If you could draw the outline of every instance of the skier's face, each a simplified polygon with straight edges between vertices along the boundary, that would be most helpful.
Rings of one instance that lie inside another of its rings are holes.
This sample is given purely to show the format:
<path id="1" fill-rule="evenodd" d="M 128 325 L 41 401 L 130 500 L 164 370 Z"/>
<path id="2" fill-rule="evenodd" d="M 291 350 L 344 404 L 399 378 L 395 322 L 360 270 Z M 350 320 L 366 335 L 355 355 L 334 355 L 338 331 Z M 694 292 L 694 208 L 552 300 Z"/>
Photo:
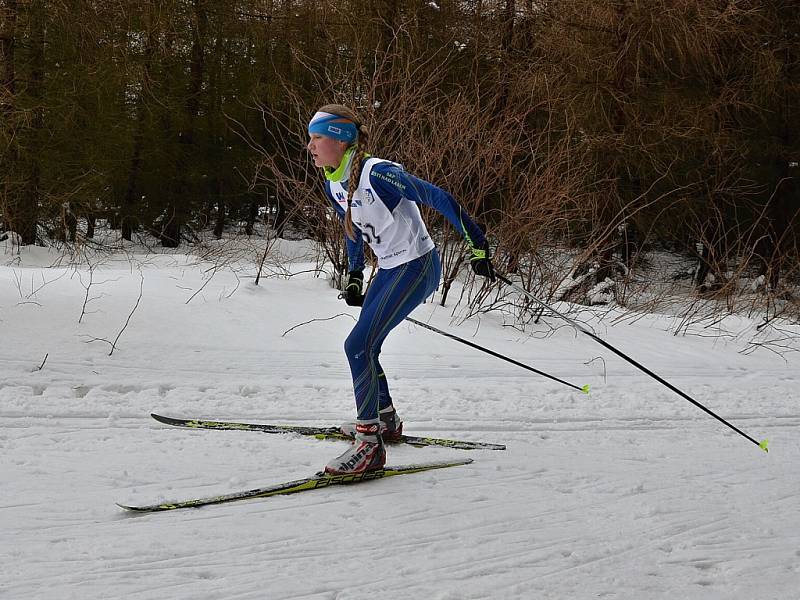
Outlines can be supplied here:
<path id="1" fill-rule="evenodd" d="M 315 166 L 320 167 L 330 167 L 334 168 L 338 167 L 347 148 L 347 144 L 343 142 L 330 137 L 318 134 L 311 134 L 307 148 L 312 156 Z"/>

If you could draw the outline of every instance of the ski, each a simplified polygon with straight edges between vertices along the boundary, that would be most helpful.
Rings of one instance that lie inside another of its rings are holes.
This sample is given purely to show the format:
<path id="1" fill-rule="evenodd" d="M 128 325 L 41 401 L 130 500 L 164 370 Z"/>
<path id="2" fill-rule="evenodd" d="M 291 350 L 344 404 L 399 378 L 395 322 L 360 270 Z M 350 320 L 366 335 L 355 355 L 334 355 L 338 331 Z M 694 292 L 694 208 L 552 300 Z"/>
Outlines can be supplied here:
<path id="1" fill-rule="evenodd" d="M 263 424 L 176 418 L 151 413 L 152 418 L 160 422 L 168 425 L 196 429 L 256 431 L 267 433 L 291 433 L 304 436 L 314 437 L 318 439 L 350 440 L 353 439 L 343 433 L 336 427 L 319 427 Z M 506 445 L 492 443 L 403 435 L 400 439 L 390 443 L 405 443 L 416 447 L 437 446 L 467 450 L 506 450 Z"/>
<path id="2" fill-rule="evenodd" d="M 241 500 L 291 494 L 338 485 L 346 485 L 367 482 L 394 476 L 416 473 L 432 470 L 464 465 L 472 463 L 472 459 L 461 459 L 456 461 L 424 463 L 401 466 L 386 467 L 382 469 L 363 473 L 340 475 L 333 475 L 320 472 L 313 476 L 293 481 L 233 493 L 181 501 L 138 506 L 121 504 L 116 504 L 126 510 L 136 512 L 157 512 L 227 503 Z"/>

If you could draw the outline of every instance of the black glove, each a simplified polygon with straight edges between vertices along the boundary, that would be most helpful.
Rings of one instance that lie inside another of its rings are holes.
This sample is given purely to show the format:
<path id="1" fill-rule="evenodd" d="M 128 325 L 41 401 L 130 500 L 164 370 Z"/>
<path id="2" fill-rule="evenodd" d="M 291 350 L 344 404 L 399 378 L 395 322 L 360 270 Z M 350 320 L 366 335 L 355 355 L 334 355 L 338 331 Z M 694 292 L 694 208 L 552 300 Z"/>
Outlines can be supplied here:
<path id="1" fill-rule="evenodd" d="M 363 291 L 363 281 L 364 277 L 362 271 L 350 271 L 347 284 L 343 293 L 343 296 L 347 305 L 352 306 L 362 306 L 364 298 Z"/>
<path id="2" fill-rule="evenodd" d="M 470 259 L 470 263 L 473 270 L 477 275 L 489 278 L 490 282 L 495 282 L 495 275 L 494 268 L 490 260 L 490 255 L 488 241 L 479 248 L 474 247 L 471 249 L 472 253 L 472 257 Z"/>

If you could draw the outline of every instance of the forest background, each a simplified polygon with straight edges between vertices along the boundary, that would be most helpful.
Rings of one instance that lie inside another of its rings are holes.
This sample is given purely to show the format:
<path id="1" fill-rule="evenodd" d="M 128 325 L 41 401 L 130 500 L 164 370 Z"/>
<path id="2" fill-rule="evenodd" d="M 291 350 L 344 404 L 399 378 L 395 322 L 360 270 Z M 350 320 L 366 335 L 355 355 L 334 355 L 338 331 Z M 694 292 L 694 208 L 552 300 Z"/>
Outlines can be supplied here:
<path id="1" fill-rule="evenodd" d="M 0 0 L 0 236 L 12 234 L 18 244 L 100 245 L 94 234 L 99 226 L 118 232 L 118 241 L 149 237 L 167 248 L 199 240 L 204 233 L 309 237 L 320 241 L 338 273 L 345 269 L 341 229 L 324 202 L 321 178 L 305 151 L 307 120 L 319 105 L 333 101 L 356 107 L 370 128 L 374 154 L 400 162 L 411 172 L 450 191 L 488 231 L 499 270 L 513 274 L 546 299 L 649 309 L 664 305 L 678 284 L 691 300 L 680 305 L 684 320 L 703 315 L 757 310 L 767 324 L 779 317 L 797 321 L 800 278 L 798 162 L 800 158 L 800 2 L 785 0 L 337 0 L 239 0 L 223 2 L 204 0 Z M 427 215 L 444 257 L 444 304 L 449 286 L 463 265 L 463 243 L 434 213 Z M 471 300 L 502 302 L 489 286 L 473 286 Z M 669 273 L 656 273 L 654 252 L 673 257 Z"/>

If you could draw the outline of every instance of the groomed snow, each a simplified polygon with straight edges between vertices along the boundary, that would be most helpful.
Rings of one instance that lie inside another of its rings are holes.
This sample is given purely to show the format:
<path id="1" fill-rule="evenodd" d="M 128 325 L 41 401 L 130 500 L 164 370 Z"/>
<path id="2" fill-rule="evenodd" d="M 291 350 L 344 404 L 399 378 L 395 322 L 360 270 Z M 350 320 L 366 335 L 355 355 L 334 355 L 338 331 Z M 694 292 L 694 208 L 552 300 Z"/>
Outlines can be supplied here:
<path id="1" fill-rule="evenodd" d="M 472 452 L 472 465 L 297 495 L 148 515 L 126 514 L 114 502 L 142 504 L 210 495 L 285 481 L 312 474 L 345 448 L 342 443 L 278 435 L 172 429 L 153 421 L 148 413 L 325 426 L 353 417 L 352 390 L 342 344 L 358 310 L 344 305 L 324 278 L 316 278 L 302 257 L 305 245 L 284 243 L 282 257 L 295 256 L 292 278 L 271 277 L 254 286 L 252 262 L 220 268 L 186 255 L 108 256 L 95 260 L 86 313 L 79 324 L 89 280 L 89 266 L 51 266 L 59 255 L 39 248 L 0 256 L 0 439 L 0 597 L 11 599 L 311 599 L 412 598 L 441 599 L 793 599 L 800 598 L 800 410 L 797 401 L 800 358 L 759 351 L 745 357 L 737 340 L 672 336 L 664 316 L 615 325 L 580 316 L 601 335 L 755 438 L 770 440 L 769 454 L 567 326 L 549 336 L 505 327 L 496 312 L 458 324 L 448 308 L 429 302 L 411 316 L 577 384 L 593 386 L 589 397 L 411 324 L 404 324 L 390 335 L 381 358 L 407 432 L 506 443 L 507 452 Z M 464 457 L 464 450 L 390 447 L 390 465 Z M 141 299 L 111 356 L 109 343 L 121 332 L 141 291 Z"/>

